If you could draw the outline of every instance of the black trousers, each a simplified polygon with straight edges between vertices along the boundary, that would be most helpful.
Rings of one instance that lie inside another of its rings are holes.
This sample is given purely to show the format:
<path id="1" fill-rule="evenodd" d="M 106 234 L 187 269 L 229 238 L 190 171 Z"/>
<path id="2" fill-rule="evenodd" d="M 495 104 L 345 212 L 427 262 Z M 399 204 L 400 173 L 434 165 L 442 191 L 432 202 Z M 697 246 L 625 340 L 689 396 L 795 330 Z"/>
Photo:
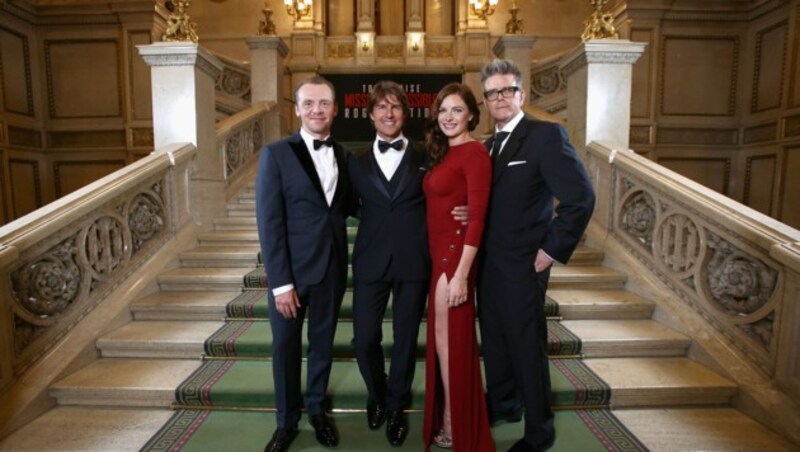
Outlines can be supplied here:
<path id="1" fill-rule="evenodd" d="M 404 409 L 410 405 L 411 398 L 410 391 L 414 376 L 419 326 L 424 312 L 426 298 L 428 291 L 428 281 L 402 281 L 388 279 L 370 282 L 354 281 L 354 294 L 353 315 L 356 355 L 359 369 L 372 399 L 385 402 L 387 410 L 394 411 Z M 382 325 L 390 294 L 392 295 L 392 328 L 393 340 L 390 371 L 387 382 L 385 367 L 385 358 L 382 345 Z"/>
<path id="2" fill-rule="evenodd" d="M 346 285 L 346 268 L 340 268 L 333 256 L 330 261 L 326 275 L 320 283 L 309 286 L 295 286 L 301 305 L 297 317 L 293 319 L 286 319 L 277 311 L 272 290 L 268 291 L 269 317 L 273 339 L 272 348 L 273 352 L 272 369 L 275 391 L 278 428 L 296 427 L 299 421 L 303 404 L 301 393 L 302 337 L 304 320 L 308 312 L 308 332 L 307 380 L 305 399 L 305 408 L 310 415 L 320 414 L 325 411 L 324 400 L 328 385 L 333 355 L 333 344 L 339 312 Z"/>
<path id="3" fill-rule="evenodd" d="M 550 404 L 551 387 L 548 360 L 547 327 L 544 311 L 544 304 L 549 272 L 535 273 L 532 260 L 530 264 L 530 276 L 522 280 L 511 280 L 489 259 L 483 259 L 480 266 L 478 284 L 478 306 L 486 379 L 488 409 L 491 417 L 499 417 L 518 410 L 522 405 L 525 409 L 525 440 L 533 446 L 547 443 L 554 433 L 553 414 Z"/>

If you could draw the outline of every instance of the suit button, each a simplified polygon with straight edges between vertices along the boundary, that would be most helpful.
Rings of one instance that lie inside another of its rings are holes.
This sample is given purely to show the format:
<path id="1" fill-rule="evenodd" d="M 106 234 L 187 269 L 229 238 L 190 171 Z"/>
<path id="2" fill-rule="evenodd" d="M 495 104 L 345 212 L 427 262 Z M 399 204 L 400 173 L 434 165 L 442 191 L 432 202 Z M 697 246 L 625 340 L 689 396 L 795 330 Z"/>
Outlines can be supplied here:
<path id="1" fill-rule="evenodd" d="M 460 235 L 461 234 L 461 230 L 459 228 L 456 232 L 456 235 Z"/>
<path id="2" fill-rule="evenodd" d="M 445 265 L 447 262 L 447 258 L 443 258 L 442 261 Z"/>
<path id="3" fill-rule="evenodd" d="M 455 246 L 451 244 L 450 246 L 449 244 L 449 250 L 453 251 L 455 248 Z"/>

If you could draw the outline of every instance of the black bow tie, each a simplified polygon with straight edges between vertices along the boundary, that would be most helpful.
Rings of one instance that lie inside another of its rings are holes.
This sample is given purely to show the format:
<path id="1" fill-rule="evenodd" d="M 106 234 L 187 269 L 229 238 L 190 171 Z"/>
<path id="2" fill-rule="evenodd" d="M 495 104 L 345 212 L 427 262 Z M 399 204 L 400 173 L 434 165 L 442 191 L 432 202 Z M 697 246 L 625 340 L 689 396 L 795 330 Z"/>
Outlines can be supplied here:
<path id="1" fill-rule="evenodd" d="M 320 140 L 314 139 L 313 142 L 313 146 L 314 150 L 318 150 L 323 146 L 333 147 L 334 142 L 333 138 L 329 137 L 325 140 Z"/>
<path id="2" fill-rule="evenodd" d="M 390 143 L 382 140 L 378 140 L 378 148 L 381 153 L 385 153 L 390 147 L 396 150 L 402 150 L 403 146 L 403 142 L 402 138 Z"/>

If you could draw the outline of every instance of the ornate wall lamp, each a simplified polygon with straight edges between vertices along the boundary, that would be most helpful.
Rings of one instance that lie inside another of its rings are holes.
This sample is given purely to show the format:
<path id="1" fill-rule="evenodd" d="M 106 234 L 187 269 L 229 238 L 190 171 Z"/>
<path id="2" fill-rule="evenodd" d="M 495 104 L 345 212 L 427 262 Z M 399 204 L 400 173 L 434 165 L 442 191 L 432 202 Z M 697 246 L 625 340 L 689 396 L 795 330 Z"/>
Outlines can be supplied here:
<path id="1" fill-rule="evenodd" d="M 492 15 L 499 0 L 469 0 L 470 8 L 471 12 L 482 20 L 486 20 L 487 16 Z"/>
<path id="2" fill-rule="evenodd" d="M 287 13 L 293 18 L 295 22 L 306 16 L 310 14 L 312 5 L 312 0 L 284 0 L 285 5 Z"/>

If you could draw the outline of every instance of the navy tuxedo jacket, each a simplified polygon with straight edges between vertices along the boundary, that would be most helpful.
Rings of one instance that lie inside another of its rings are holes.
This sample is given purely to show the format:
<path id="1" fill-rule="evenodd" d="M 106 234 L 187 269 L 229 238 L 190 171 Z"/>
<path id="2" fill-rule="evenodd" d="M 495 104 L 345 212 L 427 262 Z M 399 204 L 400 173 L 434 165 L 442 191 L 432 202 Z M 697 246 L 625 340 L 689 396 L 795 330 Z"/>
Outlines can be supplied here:
<path id="1" fill-rule="evenodd" d="M 587 173 L 574 149 L 570 144 L 565 129 L 557 124 L 524 117 L 511 133 L 503 150 L 494 162 L 492 187 L 484 231 L 483 257 L 490 260 L 513 279 L 521 279 L 532 272 L 535 255 L 540 248 L 556 261 L 566 263 L 577 246 L 591 217 L 595 200 L 594 192 Z M 553 196 L 559 201 L 553 218 Z M 485 144 L 490 150 L 493 144 L 491 137 Z"/>
<path id="2" fill-rule="evenodd" d="M 261 151 L 256 186 L 256 212 L 259 237 L 265 269 L 270 287 L 275 288 L 291 283 L 302 286 L 317 284 L 325 277 L 330 259 L 335 259 L 340 268 L 347 269 L 346 218 L 350 207 L 349 180 L 347 173 L 347 155 L 340 144 L 335 143 L 333 149 L 339 172 L 335 195 L 331 205 L 327 204 L 322 187 L 312 161 L 310 153 L 298 132 L 286 138 L 267 145 Z"/>
<path id="3" fill-rule="evenodd" d="M 393 177 L 398 179 L 394 194 L 389 193 L 382 179 L 381 170 L 374 157 L 371 145 L 353 154 L 349 160 L 349 171 L 360 219 L 358 232 L 353 253 L 353 273 L 355 278 L 373 282 L 384 276 L 387 268 L 391 264 L 388 276 L 395 279 L 420 281 L 430 279 L 430 259 L 428 249 L 425 200 L 421 182 L 425 173 L 426 154 L 423 147 L 410 143 Z"/>

